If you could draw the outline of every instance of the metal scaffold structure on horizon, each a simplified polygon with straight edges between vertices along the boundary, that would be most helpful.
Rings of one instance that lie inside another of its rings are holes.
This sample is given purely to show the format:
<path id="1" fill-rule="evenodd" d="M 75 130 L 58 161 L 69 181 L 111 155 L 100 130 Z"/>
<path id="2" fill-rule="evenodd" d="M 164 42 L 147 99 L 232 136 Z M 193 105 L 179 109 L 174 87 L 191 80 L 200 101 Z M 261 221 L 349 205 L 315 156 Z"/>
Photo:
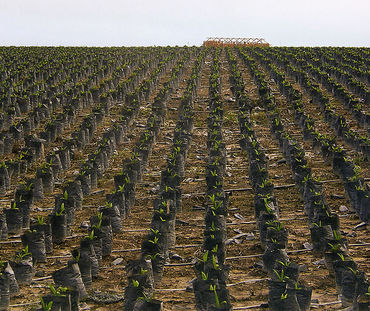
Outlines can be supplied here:
<path id="1" fill-rule="evenodd" d="M 210 47 L 221 47 L 219 46 L 225 47 L 230 46 L 228 47 L 239 46 L 269 46 L 271 45 L 264 40 L 266 39 L 260 38 L 227 38 L 215 37 L 212 37 L 208 38 L 203 42 L 203 46 Z"/>

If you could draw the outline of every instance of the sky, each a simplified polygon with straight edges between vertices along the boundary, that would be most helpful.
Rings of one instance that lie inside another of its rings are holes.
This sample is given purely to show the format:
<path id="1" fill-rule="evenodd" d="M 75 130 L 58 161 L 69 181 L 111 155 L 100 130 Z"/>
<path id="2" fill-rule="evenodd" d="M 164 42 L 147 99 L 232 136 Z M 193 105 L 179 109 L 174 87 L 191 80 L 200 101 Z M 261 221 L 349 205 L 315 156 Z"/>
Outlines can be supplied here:
<path id="1" fill-rule="evenodd" d="M 244 37 L 263 38 L 273 46 L 370 46 L 370 0 L 242 0 L 187 0 L 183 1 L 171 0 L 23 0 L 0 0 L 0 45 L 35 46 L 129 46 L 201 45 L 207 37 Z"/>

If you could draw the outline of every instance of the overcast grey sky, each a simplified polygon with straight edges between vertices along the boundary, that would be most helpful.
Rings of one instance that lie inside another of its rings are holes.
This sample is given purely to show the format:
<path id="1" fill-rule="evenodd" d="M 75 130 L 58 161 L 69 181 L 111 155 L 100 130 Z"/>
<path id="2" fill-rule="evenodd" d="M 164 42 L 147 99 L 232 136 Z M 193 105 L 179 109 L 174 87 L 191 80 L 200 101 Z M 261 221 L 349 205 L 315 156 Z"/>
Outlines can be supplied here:
<path id="1" fill-rule="evenodd" d="M 262 37 L 275 46 L 370 46 L 370 0 L 230 0 L 187 0 L 183 1 L 171 0 L 104 0 L 0 0 L 0 45 L 54 45 L 93 46 L 136 46 L 159 45 L 200 45 L 205 38 L 212 36 L 241 37 Z"/>

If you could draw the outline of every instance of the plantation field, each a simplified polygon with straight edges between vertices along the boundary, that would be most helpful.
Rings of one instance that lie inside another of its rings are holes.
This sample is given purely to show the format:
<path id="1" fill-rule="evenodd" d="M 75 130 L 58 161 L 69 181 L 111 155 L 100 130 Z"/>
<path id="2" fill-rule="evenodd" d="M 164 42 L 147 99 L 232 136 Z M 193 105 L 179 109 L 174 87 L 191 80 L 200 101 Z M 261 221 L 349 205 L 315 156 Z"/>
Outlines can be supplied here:
<path id="1" fill-rule="evenodd" d="M 339 310 L 343 309 L 368 310 L 370 303 L 370 241 L 369 232 L 370 210 L 369 186 L 370 174 L 370 48 L 335 48 L 246 47 L 226 48 L 186 47 L 106 48 L 0 47 L 0 310 L 294 310 Z"/>

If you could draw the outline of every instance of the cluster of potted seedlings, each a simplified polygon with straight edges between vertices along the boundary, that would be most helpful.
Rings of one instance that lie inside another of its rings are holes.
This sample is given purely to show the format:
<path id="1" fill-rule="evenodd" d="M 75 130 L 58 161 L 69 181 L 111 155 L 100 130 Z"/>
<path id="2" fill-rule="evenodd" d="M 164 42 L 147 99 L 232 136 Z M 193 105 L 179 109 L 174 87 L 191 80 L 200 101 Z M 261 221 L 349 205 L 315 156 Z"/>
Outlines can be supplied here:
<path id="1" fill-rule="evenodd" d="M 86 86 L 83 86 L 77 82 L 74 86 L 57 95 L 53 96 L 51 100 L 47 99 L 42 99 L 42 103 L 38 103 L 36 117 L 25 117 L 29 120 L 32 127 L 24 127 L 24 133 L 21 131 L 17 132 L 18 134 L 10 139 L 11 143 L 9 150 L 11 152 L 14 143 L 18 143 L 24 139 L 26 147 L 22 149 L 16 159 L 11 159 L 4 162 L 9 174 L 4 173 L 2 178 L 6 180 L 5 176 L 16 177 L 21 171 L 24 172 L 30 165 L 32 161 L 39 158 L 44 159 L 44 148 L 51 142 L 56 140 L 57 136 L 61 135 L 66 127 L 70 127 L 75 121 L 77 111 L 83 108 L 91 105 L 91 93 Z M 47 163 L 53 162 L 69 162 L 64 158 L 69 158 L 65 151 L 65 145 L 60 150 L 56 150 L 52 152 L 46 157 Z M 35 130 L 41 116 L 44 116 L 51 119 L 45 126 L 45 131 L 40 132 L 38 136 L 34 135 L 28 135 L 31 130 Z M 99 114 L 102 108 L 99 104 L 91 109 L 93 114 Z M 94 71 L 85 81 L 93 80 L 95 73 Z M 86 87 L 87 91 L 80 91 Z M 119 72 L 118 68 L 113 74 Z M 89 122 L 89 119 L 82 122 Z M 76 137 L 79 134 L 74 133 Z M 61 107 L 63 111 L 59 111 Z M 72 94 L 75 94 L 72 99 Z"/>
<path id="2" fill-rule="evenodd" d="M 93 135 L 95 130 L 94 125 L 96 122 L 100 123 L 104 116 L 104 112 L 109 111 L 110 105 L 107 105 L 112 97 L 113 92 L 104 92 L 109 85 L 112 87 L 118 85 L 118 78 L 114 79 L 112 77 L 118 76 L 122 70 L 120 66 L 114 70 L 110 69 L 107 73 L 109 76 L 103 75 L 99 83 L 99 90 L 98 97 L 94 100 L 92 95 L 92 91 L 96 86 L 89 87 L 77 83 L 72 87 L 60 95 L 52 97 L 51 100 L 45 99 L 38 105 L 37 118 L 37 125 L 34 117 L 25 117 L 33 127 L 28 127 L 26 132 L 22 131 L 23 127 L 17 132 L 17 135 L 8 140 L 10 145 L 5 149 L 11 152 L 15 143 L 20 149 L 20 143 L 25 140 L 25 147 L 20 150 L 19 154 L 6 161 L 2 168 L 2 173 L 0 179 L 0 191 L 4 192 L 9 189 L 11 179 L 15 180 L 20 174 L 20 172 L 25 172 L 36 159 L 46 160 L 36 172 L 38 182 L 40 178 L 44 177 L 46 189 L 52 190 L 53 181 L 50 173 L 51 169 L 58 171 L 61 165 L 65 170 L 69 165 L 71 156 L 73 158 L 73 148 L 83 148 Z M 82 121 L 78 130 L 75 130 L 71 135 L 72 139 L 66 140 L 61 148 L 54 148 L 48 155 L 44 156 L 44 150 L 50 143 L 55 141 L 64 133 L 65 129 L 69 128 L 76 123 L 78 111 L 87 107 L 91 112 Z M 127 83 L 133 79 L 143 78 L 150 66 L 149 59 L 145 59 L 142 63 L 139 63 L 137 68 L 134 67 L 130 70 L 131 74 L 123 81 Z M 41 115 L 51 119 L 45 125 L 45 129 L 37 134 L 31 134 L 36 128 Z M 95 75 L 94 71 L 85 81 L 94 80 Z M 153 63 L 157 63 L 161 60 L 154 58 Z M 94 102 L 98 102 L 93 106 L 90 104 Z M 135 88 L 132 85 L 131 91 Z M 126 91 L 130 90 L 126 87 Z"/>
<path id="3" fill-rule="evenodd" d="M 331 75 L 329 76 L 335 77 L 339 82 L 344 84 L 347 88 L 349 90 L 354 93 L 358 95 L 365 105 L 370 104 L 370 93 L 367 89 L 364 83 L 356 79 L 353 74 L 346 71 L 344 67 L 333 58 L 331 58 L 327 53 L 323 53 L 318 57 L 322 57 L 315 59 L 317 61 L 313 64 L 317 67 L 321 68 L 325 71 Z M 305 59 L 305 60 L 309 62 L 311 53 L 306 52 L 302 55 Z M 342 94 L 343 90 L 340 91 Z M 349 99 L 352 97 L 348 97 Z"/>
<path id="4" fill-rule="evenodd" d="M 334 108 L 330 103 L 328 98 L 321 90 L 318 84 L 315 84 L 304 70 L 295 68 L 294 66 L 290 64 L 288 59 L 278 60 L 281 58 L 274 53 L 269 52 L 265 53 L 277 61 L 274 62 L 286 70 L 286 72 L 299 82 L 302 86 L 312 98 L 313 103 L 318 104 L 323 111 L 325 121 L 330 124 L 338 136 L 339 136 L 350 145 L 363 153 L 364 158 L 369 158 L 370 154 L 370 141 L 366 134 L 362 135 L 358 132 L 351 129 L 346 120 L 343 116 L 337 114 Z M 266 65 L 272 62 L 264 55 L 258 52 L 255 54 L 260 56 L 262 62 Z M 360 122 L 365 124 L 365 115 L 360 118 L 363 120 Z M 349 107 L 350 110 L 355 107 Z"/>
<path id="5" fill-rule="evenodd" d="M 285 130 L 278 111 L 274 102 L 274 98 L 270 94 L 263 75 L 257 68 L 255 61 L 249 57 L 245 57 L 246 63 L 250 69 L 260 92 L 267 89 L 267 93 L 261 97 L 264 106 L 268 112 L 271 125 L 271 130 L 277 139 L 289 165 L 290 165 L 295 178 L 298 189 L 303 199 L 305 212 L 308 216 L 312 243 L 314 251 L 324 255 L 325 262 L 330 274 L 335 276 L 338 293 L 340 296 L 344 307 L 351 307 L 355 310 L 367 310 L 370 302 L 369 283 L 364 272 L 360 271 L 357 265 L 349 255 L 348 250 L 348 244 L 345 238 L 341 235 L 338 215 L 332 212 L 328 205 L 320 183 L 312 176 L 310 167 L 308 166 L 304 150 Z"/>
<path id="6" fill-rule="evenodd" d="M 154 209 L 149 232 L 142 242 L 140 258 L 136 260 L 129 261 L 126 266 L 127 278 L 128 283 L 125 288 L 124 311 L 139 310 L 162 310 L 162 302 L 153 298 L 155 289 L 160 284 L 163 274 L 163 269 L 168 257 L 169 248 L 174 246 L 176 242 L 175 226 L 176 216 L 177 212 L 181 211 L 181 191 L 180 184 L 184 176 L 184 168 L 188 150 L 191 139 L 193 124 L 193 102 L 199 82 L 200 74 L 206 51 L 202 50 L 198 55 L 191 73 L 191 77 L 188 81 L 178 109 L 178 120 L 174 131 L 173 144 L 167 163 L 166 169 L 161 174 L 161 179 L 158 199 L 154 200 L 153 205 Z"/>
<path id="7" fill-rule="evenodd" d="M 22 240 L 28 253 L 21 262 L 28 260 L 24 263 L 30 266 L 30 279 L 33 275 L 33 262 L 46 262 L 45 253 L 52 252 L 52 243 L 62 243 L 67 236 L 69 227 L 73 222 L 75 217 L 75 210 L 81 208 L 83 195 L 87 195 L 96 185 L 96 178 L 102 174 L 107 167 L 109 158 L 115 149 L 117 144 L 123 140 L 126 131 L 133 119 L 137 114 L 140 107 L 136 106 L 126 107 L 121 111 L 121 118 L 110 128 L 105 131 L 96 152 L 88 156 L 88 160 L 81 168 L 80 173 L 75 179 L 64 186 L 62 195 L 56 195 L 54 211 L 49 217 L 47 222 L 43 217 L 38 217 L 38 223 L 22 235 Z M 112 202 L 108 199 L 105 207 L 101 208 L 97 216 L 91 217 L 90 222 L 89 234 L 81 240 L 80 248 L 72 251 L 73 259 L 67 263 L 67 267 L 54 272 L 53 277 L 55 284 L 77 290 L 78 294 L 71 295 L 74 306 L 73 310 L 77 310 L 79 297 L 86 297 L 86 288 L 91 285 L 91 279 L 97 276 L 102 257 L 110 254 L 112 245 L 112 230 L 119 230 L 121 218 L 117 219 L 120 215 Z M 16 197 L 24 199 L 18 201 L 26 201 L 32 205 L 34 199 L 32 185 L 17 190 Z M 144 81 L 136 90 L 138 98 L 143 98 Z M 183 66 L 183 62 L 180 62 L 179 68 L 172 71 L 178 73 L 170 78 L 175 79 Z M 81 175 L 89 177 L 88 187 L 81 186 L 87 179 L 81 180 Z M 87 167 L 92 168 L 91 172 L 83 173 Z M 169 66 L 166 61 L 159 66 Z M 155 125 L 151 118 L 147 123 Z M 156 75 L 164 71 L 158 70 Z M 28 258 L 32 253 L 32 257 L 29 261 Z M 189 53 L 184 58 L 189 58 Z M 155 74 L 150 77 L 155 79 Z M 28 225 L 29 223 L 29 212 L 28 214 Z M 167 59 L 172 60 L 173 56 Z"/>
<path id="8" fill-rule="evenodd" d="M 360 101 L 353 95 L 349 92 L 339 83 L 329 76 L 326 71 L 322 71 L 318 68 L 311 64 L 309 64 L 305 61 L 298 61 L 295 57 L 295 62 L 301 70 L 310 70 L 308 71 L 317 81 L 321 81 L 324 87 L 333 94 L 336 98 L 342 102 L 345 107 L 347 107 L 359 123 L 361 125 L 366 129 L 370 124 L 370 116 L 368 112 L 362 106 Z M 361 94 L 361 96 L 364 96 L 364 104 L 362 104 L 366 106 L 365 100 L 369 101 L 370 96 L 368 94 L 365 90 L 366 94 Z"/>
<path id="9" fill-rule="evenodd" d="M 196 260 L 194 267 L 196 278 L 193 282 L 193 286 L 195 297 L 196 308 L 200 311 L 213 310 L 231 310 L 232 308 L 228 291 L 226 287 L 229 271 L 229 266 L 225 265 L 226 251 L 226 217 L 228 213 L 228 196 L 223 187 L 223 178 L 225 174 L 226 164 L 226 150 L 222 135 L 223 113 L 223 103 L 221 95 L 221 84 L 220 69 L 221 63 L 219 59 L 222 50 L 219 48 L 213 51 L 213 60 L 209 82 L 209 101 L 208 105 L 209 113 L 207 120 L 208 127 L 207 148 L 209 150 L 208 161 L 206 168 L 206 178 L 208 203 L 205 210 L 205 225 L 202 258 Z"/>
<path id="10" fill-rule="evenodd" d="M 183 58 L 179 60 L 172 70 L 170 79 L 166 82 L 155 98 L 152 108 L 152 112 L 148 118 L 147 123 L 136 144 L 133 149 L 131 157 L 123 160 L 123 165 L 122 172 L 114 176 L 114 181 L 116 190 L 111 194 L 107 195 L 107 202 L 117 207 L 120 212 L 122 218 L 130 216 L 131 209 L 135 202 L 135 192 L 136 184 L 140 181 L 155 142 L 159 134 L 160 127 L 163 123 L 166 116 L 166 103 L 169 97 L 178 84 L 185 67 L 189 60 L 190 54 L 187 53 Z"/>
<path id="11" fill-rule="evenodd" d="M 288 231 L 279 220 L 279 210 L 277 201 L 274 195 L 274 186 L 268 174 L 268 160 L 254 132 L 250 119 L 251 101 L 246 94 L 244 84 L 240 72 L 237 71 L 237 62 L 235 58 L 229 50 L 227 55 L 231 70 L 231 74 L 230 81 L 232 86 L 232 90 L 239 108 L 239 124 L 242 137 L 240 141 L 241 148 L 247 152 L 249 161 L 249 179 L 255 194 L 254 200 L 255 214 L 260 235 L 261 246 L 266 250 L 262 256 L 264 267 L 270 276 L 269 285 L 269 304 L 270 310 L 309 310 L 311 302 L 312 289 L 304 284 L 298 277 L 299 273 L 299 265 L 289 260 L 286 250 L 288 239 Z M 267 95 L 263 89 L 259 89 L 261 98 L 265 100 Z"/>
<path id="12" fill-rule="evenodd" d="M 52 273 L 55 286 L 50 286 L 51 294 L 41 297 L 41 310 L 78 310 L 79 300 L 87 296 L 87 291 L 98 274 L 103 257 L 111 253 L 114 232 L 119 232 L 135 201 L 135 185 L 140 179 L 166 114 L 166 103 L 175 88 L 194 49 L 182 49 L 182 59 L 175 65 L 178 52 L 170 48 L 118 49 L 49 48 L 46 52 L 38 48 L 11 48 L 10 52 L 0 49 L 6 65 L 0 68 L 0 130 L 0 153 L 7 158 L 0 165 L 0 193 L 5 194 L 13 182 L 37 160 L 45 160 L 36 170 L 34 178 L 26 180 L 17 187 L 11 206 L 0 214 L 0 239 L 6 239 L 9 235 L 21 235 L 23 246 L 10 261 L 0 262 L 0 311 L 8 308 L 11 296 L 17 294 L 21 285 L 31 283 L 37 263 L 45 263 L 47 254 L 53 253 L 53 244 L 62 244 L 70 233 L 76 211 L 82 208 L 83 197 L 91 193 L 109 165 L 108 160 L 120 144 L 140 109 L 139 103 L 146 101 L 159 82 L 159 76 L 172 67 L 171 77 L 155 98 L 150 115 L 130 158 L 124 160 L 122 173 L 114 177 L 115 191 L 107 195 L 105 206 L 99 207 L 97 215 L 91 217 L 87 235 L 80 240 L 79 247 L 72 249 L 72 258 L 65 267 Z M 369 194 L 358 168 L 336 144 L 334 139 L 322 135 L 315 129 L 313 119 L 304 112 L 301 93 L 295 90 L 266 55 L 292 75 L 324 109 L 325 117 L 333 126 L 338 135 L 369 157 L 369 140 L 350 129 L 345 119 L 335 113 L 327 98 L 302 69 L 307 70 L 349 107 L 359 122 L 369 125 L 369 114 L 362 110 L 360 102 L 318 67 L 322 67 L 345 83 L 350 90 L 361 95 L 367 104 L 369 97 L 366 88 L 338 66 L 343 61 L 343 67 L 354 75 L 369 79 L 348 58 L 334 51 L 336 64 L 327 55 L 322 55 L 332 66 L 320 64 L 310 58 L 310 52 L 286 49 L 282 52 L 257 49 L 254 53 L 266 67 L 294 109 L 296 122 L 302 127 L 305 139 L 311 139 L 314 146 L 320 148 L 325 158 L 332 163 L 334 171 L 343 179 L 352 207 L 364 221 L 369 222 Z M 175 227 L 176 213 L 181 211 L 181 184 L 193 126 L 193 103 L 206 50 L 202 50 L 198 56 L 179 108 L 179 116 L 166 169 L 162 172 L 159 197 L 155 200 L 150 230 L 142 244 L 141 257 L 126 265 L 128 284 L 125 290 L 125 310 L 161 310 L 163 304 L 152 297 L 161 280 L 169 249 L 176 242 Z M 349 255 L 347 241 L 341 236 L 338 216 L 328 207 L 319 182 L 312 176 L 302 147 L 286 133 L 268 86 L 255 61 L 240 49 L 240 55 L 250 69 L 258 87 L 261 100 L 268 111 L 272 130 L 290 164 L 308 216 L 314 250 L 324 255 L 328 269 L 334 277 L 344 306 L 352 306 L 354 310 L 367 310 L 369 306 L 370 288 L 365 275 Z M 263 262 L 271 278 L 269 285 L 269 305 L 272 310 L 308 310 L 310 303 L 311 289 L 298 280 L 298 265 L 290 261 L 286 253 L 287 231 L 279 220 L 278 209 L 267 167 L 267 159 L 255 136 L 249 117 L 250 105 L 236 61 L 231 52 L 226 50 L 231 70 L 230 83 L 240 109 L 239 121 L 242 138 L 239 145 L 249 154 L 251 184 L 255 192 L 255 214 L 264 251 Z M 220 93 L 220 49 L 214 51 L 209 93 L 208 141 L 209 156 L 206 170 L 207 192 L 209 203 L 206 209 L 203 254 L 194 267 L 197 278 L 193 283 L 197 310 L 232 310 L 226 285 L 229 267 L 225 264 L 226 223 L 228 197 L 222 187 L 226 164 L 226 152 L 222 137 L 223 108 Z M 43 198 L 44 192 L 53 192 L 55 183 L 70 166 L 76 150 L 84 148 L 117 101 L 125 102 L 125 107 L 119 112 L 120 118 L 104 132 L 96 150 L 88 155 L 75 179 L 64 183 L 61 193 L 55 197 L 54 211 L 47 217 L 38 216 L 36 221 L 31 221 L 30 213 L 35 201 Z M 58 148 L 45 155 L 45 149 L 76 122 L 78 112 L 96 102 L 90 114 L 83 119 L 78 129 Z"/>
<path id="13" fill-rule="evenodd" d="M 93 75 L 98 76 L 100 69 L 97 59 L 91 58 L 92 54 L 88 55 L 80 55 L 74 51 L 70 51 L 59 49 L 54 50 L 55 54 L 51 57 L 44 54 L 52 52 L 45 49 L 25 48 L 15 48 L 11 51 L 10 49 L 1 51 L 3 62 L 0 70 L 1 80 L 1 87 L 0 96 L 1 100 L 0 129 L 4 131 L 9 130 L 16 118 L 21 118 L 23 114 L 29 113 L 29 118 L 24 118 L 15 125 L 13 130 L 19 129 L 18 126 L 23 126 L 27 129 L 30 123 L 26 119 L 35 120 L 37 124 L 44 119 L 45 108 L 38 105 L 46 98 L 64 97 L 64 91 L 68 90 L 72 91 L 75 83 L 71 83 L 72 81 L 89 80 Z M 84 62 L 87 67 L 82 67 L 82 61 L 85 56 Z M 119 61 L 124 61 L 122 55 Z M 39 62 L 43 57 L 45 61 Z"/>
<path id="14" fill-rule="evenodd" d="M 361 125 L 367 128 L 370 123 L 370 116 L 368 112 L 364 110 L 363 105 L 367 105 L 370 99 L 370 94 L 363 83 L 353 78 L 351 74 L 341 69 L 336 65 L 331 66 L 324 63 L 323 60 L 324 56 L 321 54 L 321 59 L 315 58 L 312 51 L 311 53 L 305 49 L 299 49 L 285 48 L 280 50 L 275 50 L 271 53 L 275 54 L 275 59 L 282 63 L 283 59 L 287 65 L 291 61 L 294 65 L 302 70 L 310 73 L 316 80 L 321 82 L 326 89 L 330 92 L 350 110 L 353 115 Z M 358 95 L 357 97 L 346 90 L 341 83 L 342 83 L 352 92 Z M 340 82 L 338 82 L 329 75 L 335 76 Z M 318 53 L 323 53 L 321 49 Z"/>
<path id="15" fill-rule="evenodd" d="M 80 68 L 79 75 L 71 68 L 64 68 L 65 73 L 54 76 L 55 72 L 50 73 L 46 81 L 42 78 L 36 82 L 36 89 L 41 89 L 36 96 L 30 96 L 29 91 L 24 84 L 26 80 L 14 82 L 17 86 L 15 93 L 10 95 L 11 101 L 8 108 L 13 107 L 15 113 L 9 127 L 4 126 L 0 143 L 0 152 L 5 155 L 11 153 L 14 148 L 19 154 L 20 159 L 12 159 L 16 162 L 25 158 L 38 158 L 39 154 L 38 150 L 33 150 L 33 144 L 40 144 L 40 139 L 44 146 L 56 139 L 56 136 L 61 134 L 64 128 L 72 123 L 78 110 L 90 106 L 93 100 L 92 95 L 92 90 L 96 88 L 96 84 L 102 85 L 112 83 L 113 77 L 122 77 L 122 64 L 131 70 L 125 70 L 126 73 L 131 72 L 134 68 L 127 66 L 130 59 L 121 57 L 116 59 L 111 56 L 109 57 L 110 66 L 106 67 L 99 66 L 99 63 L 90 60 L 85 68 Z M 30 134 L 36 131 L 39 132 L 35 143 L 32 141 L 36 138 Z M 39 125 L 44 125 L 44 130 L 38 129 Z M 25 143 L 25 148 L 21 148 L 21 142 Z M 71 65 L 77 65 L 71 62 Z"/>
<path id="16" fill-rule="evenodd" d="M 353 99 L 359 104 L 361 102 L 366 105 L 370 102 L 370 94 L 364 83 L 355 78 L 354 75 L 347 71 L 342 64 L 337 61 L 329 55 L 328 51 L 316 49 L 317 50 L 310 50 L 303 48 L 305 49 L 294 50 L 290 50 L 293 54 L 296 53 L 308 64 L 314 65 L 314 75 L 317 77 L 322 75 L 322 80 L 329 85 L 333 85 L 333 88 L 327 90 L 334 91 L 334 95 L 338 94 L 337 98 L 341 100 L 346 97 L 349 100 Z M 341 84 L 345 85 L 349 91 L 357 95 L 357 96 L 351 95 Z M 331 76 L 323 77 L 323 72 L 325 72 Z M 305 65 L 303 61 L 301 65 Z M 336 81 L 340 81 L 339 85 Z M 359 100 L 355 98 L 359 98 Z"/>
<path id="17" fill-rule="evenodd" d="M 303 65 L 299 62 L 296 55 L 290 56 L 296 64 L 298 62 L 300 70 L 291 65 L 288 66 L 287 73 L 293 75 L 296 80 L 307 90 L 309 94 L 316 94 L 316 97 L 313 97 L 313 101 L 321 106 L 325 116 L 325 120 L 331 124 L 338 136 L 342 137 L 347 143 L 363 153 L 365 157 L 369 157 L 369 150 L 370 142 L 366 135 L 362 135 L 355 131 L 351 130 L 343 116 L 339 116 L 335 113 L 335 109 L 330 105 L 327 97 L 323 95 L 318 86 L 314 84 L 308 75 L 304 70 L 308 70 L 319 81 L 340 100 L 352 113 L 358 121 L 365 129 L 369 129 L 370 117 L 369 113 L 362 108 L 360 102 L 356 99 L 338 83 L 331 80 L 327 73 L 321 71 L 312 65 L 307 65 L 307 62 L 303 61 Z"/>
<path id="18" fill-rule="evenodd" d="M 346 192 L 350 201 L 352 210 L 356 212 L 362 220 L 368 223 L 370 219 L 370 212 L 368 207 L 370 203 L 370 192 L 360 173 L 360 167 L 354 164 L 348 157 L 343 148 L 337 146 L 334 138 L 330 138 L 321 134 L 316 130 L 314 120 L 308 114 L 304 112 L 304 105 L 302 101 L 302 95 L 298 90 L 294 89 L 290 83 L 286 79 L 284 75 L 272 64 L 268 64 L 266 67 L 269 72 L 278 85 L 281 92 L 292 106 L 295 114 L 295 121 L 302 129 L 304 139 L 308 139 L 313 141 L 313 146 L 320 149 L 323 156 L 326 161 L 331 164 L 335 173 L 342 178 Z M 264 63 L 268 63 L 267 59 Z"/>
<path id="19" fill-rule="evenodd" d="M 99 93 L 94 91 L 97 89 L 107 89 L 121 80 L 122 76 L 126 76 L 145 59 L 147 60 L 156 56 L 162 57 L 165 53 L 172 52 L 175 48 L 165 50 L 158 47 L 136 48 L 68 48 L 59 47 L 55 48 L 21 47 L 15 47 L 1 49 L 2 64 L 0 70 L 1 82 L 0 99 L 0 130 L 8 130 L 13 122 L 23 114 L 29 112 L 33 109 L 40 111 L 39 103 L 45 99 L 58 98 L 63 104 L 73 99 L 78 99 L 83 95 L 94 95 L 97 100 Z"/>
<path id="20" fill-rule="evenodd" d="M 134 202 L 134 190 L 136 182 L 140 180 L 142 171 L 148 158 L 151 148 L 159 132 L 160 125 L 163 121 L 164 103 L 176 85 L 182 73 L 184 64 L 190 57 L 190 53 L 184 53 L 186 54 L 178 63 L 172 71 L 173 75 L 156 97 L 153 105 L 152 114 L 148 117 L 147 124 L 144 131 L 135 147 L 134 156 L 123 163 L 123 170 L 127 172 L 127 176 L 123 174 L 115 177 L 116 190 L 107 195 L 106 205 L 99 208 L 96 216 L 90 217 L 89 235 L 81 243 L 80 248 L 72 250 L 73 260 L 69 261 L 67 267 L 58 270 L 53 273 L 53 278 L 56 285 L 74 288 L 79 291 L 79 297 L 84 297 L 87 295 L 86 290 L 91 284 L 91 279 L 97 276 L 102 257 L 110 254 L 112 249 L 113 233 L 118 232 L 122 229 L 122 220 L 129 215 L 129 211 Z M 148 97 L 145 87 L 148 84 L 144 80 L 135 91 L 136 95 L 132 94 L 131 98 L 137 98 L 136 102 Z M 69 271 L 71 276 L 76 276 L 77 266 L 79 268 L 82 282 L 65 277 Z M 132 113 L 128 114 L 132 117 L 137 115 L 140 107 L 137 103 L 129 108 Z M 156 76 L 163 70 L 159 70 L 149 78 L 156 82 Z M 160 65 L 161 67 L 168 66 L 171 62 L 165 62 Z M 87 245 L 90 250 L 83 253 L 83 247 Z M 112 127 L 114 129 L 120 124 L 121 120 Z M 91 250 L 95 251 L 95 259 Z M 110 149 L 115 150 L 114 145 Z M 99 166 L 100 170 L 105 168 Z M 122 182 L 122 176 L 124 176 L 123 184 Z M 85 255 L 90 254 L 90 258 Z"/>
<path id="21" fill-rule="evenodd" d="M 370 83 L 370 75 L 366 67 L 365 61 L 367 53 L 366 49 L 358 48 L 329 47 L 322 51 L 318 48 L 313 48 L 319 56 L 325 51 L 328 56 L 325 58 L 323 58 L 327 63 L 333 66 L 337 66 L 341 69 L 349 73 L 358 79 L 365 83 Z"/>
<path id="22" fill-rule="evenodd" d="M 72 139 L 64 141 L 63 146 L 56 152 L 52 151 L 46 157 L 46 161 L 37 169 L 35 178 L 27 180 L 19 185 L 15 192 L 15 199 L 11 203 L 11 209 L 4 209 L 5 218 L 2 214 L 1 219 L 7 219 L 1 222 L 0 230 L 5 232 L 3 234 L 5 237 L 6 227 L 10 234 L 20 234 L 23 228 L 29 228 L 29 215 L 35 200 L 39 200 L 43 198 L 45 192 L 52 192 L 54 189 L 54 185 L 59 176 L 70 167 L 73 156 L 76 149 L 82 149 L 93 137 L 98 125 L 102 123 L 104 117 L 109 113 L 109 109 L 113 104 L 107 101 L 98 105 L 96 112 L 85 117 L 82 122 L 79 129 L 75 130 L 72 134 Z M 103 134 L 103 141 L 96 154 L 89 156 L 89 161 L 85 163 L 77 179 L 82 184 L 76 188 L 72 185 L 67 186 L 70 190 L 82 188 L 85 195 L 89 194 L 90 188 L 96 186 L 96 180 L 98 176 L 99 169 L 104 167 L 107 157 L 102 154 L 103 150 L 108 148 L 108 143 L 109 133 Z M 130 114 L 132 108 L 125 108 L 122 112 L 123 117 L 120 124 L 117 124 L 114 129 L 114 135 L 117 143 L 121 142 L 123 138 L 122 135 L 130 123 L 128 117 L 133 118 L 134 114 Z M 68 202 L 63 202 L 58 196 L 56 200 L 57 207 L 62 205 L 71 219 L 73 211 L 69 209 Z M 2 163 L 0 170 L 3 170 L 5 177 L 7 172 L 7 165 Z M 37 147 L 43 149 L 42 143 Z M 123 118 L 127 118 L 126 122 Z M 79 201 L 83 200 L 80 197 Z M 20 220 L 23 219 L 23 224 Z"/>

